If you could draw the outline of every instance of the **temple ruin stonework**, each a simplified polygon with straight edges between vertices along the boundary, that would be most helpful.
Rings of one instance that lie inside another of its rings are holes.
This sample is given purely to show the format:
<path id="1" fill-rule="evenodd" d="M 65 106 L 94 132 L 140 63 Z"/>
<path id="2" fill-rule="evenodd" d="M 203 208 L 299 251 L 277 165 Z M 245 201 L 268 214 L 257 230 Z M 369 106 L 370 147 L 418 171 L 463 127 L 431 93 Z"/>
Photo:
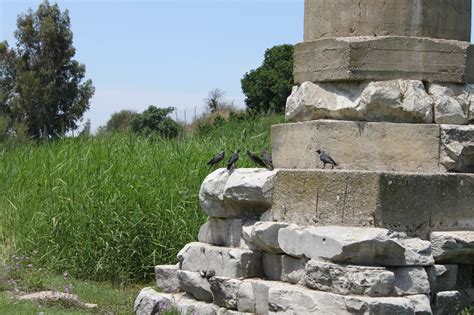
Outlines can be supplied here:
<path id="1" fill-rule="evenodd" d="M 275 170 L 254 169 L 216 170 L 204 180 L 199 193 L 201 208 L 210 218 L 201 228 L 196 242 L 188 244 L 179 252 L 176 265 L 156 266 L 157 286 L 163 293 L 150 288 L 142 289 L 135 302 L 136 314 L 157 314 L 163 308 L 175 308 L 182 314 L 440 314 L 456 314 L 474 302 L 474 86 L 473 49 L 470 43 L 471 17 L 471 0 L 305 0 L 304 42 L 296 45 L 294 59 L 295 86 L 286 104 L 287 123 L 272 127 L 272 147 Z M 317 152 L 320 148 L 328 152 L 340 165 L 333 170 L 323 168 Z"/>

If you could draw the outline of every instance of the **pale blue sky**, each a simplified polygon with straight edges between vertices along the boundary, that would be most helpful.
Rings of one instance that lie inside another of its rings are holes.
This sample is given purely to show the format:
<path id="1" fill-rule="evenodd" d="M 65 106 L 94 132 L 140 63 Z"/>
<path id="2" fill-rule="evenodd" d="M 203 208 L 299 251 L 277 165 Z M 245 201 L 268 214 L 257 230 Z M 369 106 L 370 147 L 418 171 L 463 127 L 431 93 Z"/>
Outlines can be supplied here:
<path id="1" fill-rule="evenodd" d="M 151 104 L 164 107 L 171 106 L 177 107 L 180 119 L 184 118 L 185 108 L 188 122 L 193 118 L 195 106 L 198 113 L 204 109 L 203 100 L 210 89 L 219 88 L 226 92 L 226 97 L 240 107 L 244 106 L 240 83 L 244 73 L 259 66 L 262 61 L 264 50 L 277 44 L 301 42 L 303 37 L 303 22 L 304 0 L 153 0 L 62 0 L 57 2 L 62 10 L 69 9 L 77 54 L 75 58 L 86 65 L 86 77 L 92 79 L 97 90 L 85 118 L 90 118 L 94 129 L 106 122 L 111 114 L 122 109 L 133 109 L 141 111 Z M 36 9 L 41 0 L 0 0 L 0 40 L 8 40 L 11 46 L 14 42 L 13 33 L 16 28 L 16 16 L 30 8 Z"/>

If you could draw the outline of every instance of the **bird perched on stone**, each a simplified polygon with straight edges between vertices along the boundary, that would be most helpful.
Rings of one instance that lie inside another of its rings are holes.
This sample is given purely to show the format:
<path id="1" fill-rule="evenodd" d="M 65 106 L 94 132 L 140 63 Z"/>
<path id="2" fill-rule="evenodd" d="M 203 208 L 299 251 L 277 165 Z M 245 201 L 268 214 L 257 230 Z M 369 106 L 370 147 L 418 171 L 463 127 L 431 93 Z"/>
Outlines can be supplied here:
<path id="1" fill-rule="evenodd" d="M 210 169 L 215 165 L 222 161 L 223 160 L 225 156 L 225 152 L 223 151 L 222 151 L 218 153 L 206 164 L 209 165 L 209 169 Z"/>
<path id="2" fill-rule="evenodd" d="M 337 163 L 326 153 L 322 150 L 317 150 L 316 152 L 320 155 L 320 159 L 324 164 L 323 169 L 324 169 L 326 164 L 331 164 L 332 168 L 331 169 L 335 168 L 333 167 L 338 165 L 337 164 Z"/>
<path id="3" fill-rule="evenodd" d="M 262 159 L 266 166 L 268 170 L 273 170 L 274 168 L 271 155 L 269 153 L 267 148 L 264 148 L 262 152 Z"/>
<path id="4" fill-rule="evenodd" d="M 252 162 L 254 162 L 256 165 L 264 167 L 267 167 L 264 161 L 254 153 L 252 151 L 248 150 L 247 149 L 247 154 Z"/>
<path id="5" fill-rule="evenodd" d="M 240 149 L 237 149 L 231 156 L 228 160 L 227 166 L 227 170 L 229 170 L 229 171 L 233 169 L 235 163 L 238 161 L 239 157 Z"/>

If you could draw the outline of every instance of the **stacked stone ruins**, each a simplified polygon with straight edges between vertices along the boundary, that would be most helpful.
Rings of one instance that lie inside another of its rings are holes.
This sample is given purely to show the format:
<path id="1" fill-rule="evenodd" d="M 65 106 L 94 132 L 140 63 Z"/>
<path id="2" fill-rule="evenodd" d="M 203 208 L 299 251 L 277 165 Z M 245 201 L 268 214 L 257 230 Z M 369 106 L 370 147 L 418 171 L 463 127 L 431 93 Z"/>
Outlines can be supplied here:
<path id="1" fill-rule="evenodd" d="M 197 242 L 188 244 L 179 252 L 176 265 L 156 266 L 158 292 L 151 288 L 142 289 L 135 302 L 136 314 L 156 314 L 171 307 L 183 314 L 456 314 L 474 302 L 474 89 L 473 47 L 469 44 L 471 25 L 471 0 L 305 0 L 305 41 L 295 47 L 294 73 L 296 85 L 287 101 L 286 114 L 288 123 L 272 127 L 272 147 L 275 170 L 254 169 L 216 170 L 204 180 L 199 195 L 201 206 L 210 219 L 200 229 Z M 318 148 L 327 151 L 340 164 L 334 170 L 324 169 L 317 153 Z"/>

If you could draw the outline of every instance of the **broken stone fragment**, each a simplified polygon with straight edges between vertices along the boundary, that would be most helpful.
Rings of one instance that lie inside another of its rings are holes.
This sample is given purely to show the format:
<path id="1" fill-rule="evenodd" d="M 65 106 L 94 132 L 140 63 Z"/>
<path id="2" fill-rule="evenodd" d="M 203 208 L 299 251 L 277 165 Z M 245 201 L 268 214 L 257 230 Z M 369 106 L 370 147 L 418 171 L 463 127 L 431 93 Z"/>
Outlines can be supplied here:
<path id="1" fill-rule="evenodd" d="M 453 231 L 449 232 L 431 232 L 431 240 L 433 255 L 436 262 L 442 264 L 473 264 L 474 260 L 474 231 Z"/>
<path id="2" fill-rule="evenodd" d="M 349 265 L 341 265 L 320 261 L 310 260 L 306 266 L 303 283 L 308 287 L 316 290 L 330 292 L 343 295 L 365 295 L 375 297 L 380 296 L 389 296 L 393 295 L 395 288 L 395 278 L 394 273 L 382 267 L 373 267 Z"/>
<path id="3" fill-rule="evenodd" d="M 155 272 L 157 287 L 165 292 L 169 293 L 176 292 L 180 291 L 180 287 L 179 282 L 177 277 L 177 273 L 179 269 L 177 265 L 157 265 L 155 268 Z"/>
<path id="4" fill-rule="evenodd" d="M 207 278 L 201 276 L 200 272 L 192 272 L 183 270 L 179 270 L 177 275 L 181 289 L 186 292 L 190 294 L 195 298 L 200 301 L 211 303 L 213 300 L 212 291 L 211 293 L 210 285 Z"/>
<path id="5" fill-rule="evenodd" d="M 440 162 L 447 170 L 453 172 L 474 173 L 474 125 L 461 126 L 457 125 L 441 125 L 441 147 Z"/>
<path id="6" fill-rule="evenodd" d="M 434 103 L 434 117 L 435 123 L 442 124 L 450 124 L 463 125 L 469 123 L 469 111 L 472 101 L 472 97 L 474 90 L 474 85 L 466 84 L 467 85 L 453 84 L 430 83 L 428 86 L 428 92 Z"/>
<path id="7" fill-rule="evenodd" d="M 200 272 L 210 272 L 217 276 L 223 276 L 233 278 L 248 278 L 262 276 L 262 259 L 261 252 L 242 249 L 213 246 L 205 243 L 194 242 L 186 245 L 178 254 L 178 259 L 180 262 L 180 269 L 189 271 Z"/>
<path id="8" fill-rule="evenodd" d="M 146 315 L 155 314 L 165 309 L 170 309 L 174 307 L 176 300 L 174 299 L 174 295 L 170 294 L 156 292 L 155 290 L 149 287 L 145 287 L 147 288 L 142 289 L 135 300 L 134 305 L 134 310 L 136 315 Z"/>
<path id="9" fill-rule="evenodd" d="M 290 121 L 304 121 L 322 119 L 353 120 L 362 121 L 377 121 L 419 123 L 433 123 L 432 100 L 426 92 L 422 82 L 414 80 L 392 80 L 390 81 L 362 82 L 321 82 L 317 83 L 305 82 L 298 87 L 294 87 L 292 93 L 287 100 L 286 109 L 286 118 Z"/>
<path id="10" fill-rule="evenodd" d="M 216 305 L 195 300 L 181 293 L 171 294 L 157 292 L 151 288 L 143 288 L 140 292 L 135 300 L 134 305 L 135 315 L 142 315 L 159 314 L 176 310 L 180 314 L 218 315 L 219 308 Z"/>
<path id="11" fill-rule="evenodd" d="M 305 257 L 318 260 L 324 259 L 339 263 L 372 266 L 426 266 L 433 265 L 434 261 L 431 252 L 430 243 L 420 239 L 408 238 L 405 233 L 397 233 L 381 228 L 371 228 L 332 226 L 311 227 L 303 228 L 293 225 L 286 228 L 280 229 L 278 239 L 281 248 L 286 254 L 297 257 Z"/>
<path id="12" fill-rule="evenodd" d="M 76 307 L 91 310 L 97 309 L 97 304 L 87 303 L 80 301 L 79 296 L 75 294 L 61 292 L 49 291 L 43 291 L 39 292 L 30 293 L 16 297 L 20 300 L 32 301 L 44 303 L 48 305 L 61 304 L 65 304 Z"/>
<path id="13" fill-rule="evenodd" d="M 273 180 L 276 171 L 269 171 L 265 169 L 236 169 L 231 173 L 225 169 L 218 169 L 207 176 L 201 186 L 199 196 L 201 207 L 205 213 L 211 217 L 222 218 L 237 218 L 258 217 L 270 207 L 272 202 Z"/>

